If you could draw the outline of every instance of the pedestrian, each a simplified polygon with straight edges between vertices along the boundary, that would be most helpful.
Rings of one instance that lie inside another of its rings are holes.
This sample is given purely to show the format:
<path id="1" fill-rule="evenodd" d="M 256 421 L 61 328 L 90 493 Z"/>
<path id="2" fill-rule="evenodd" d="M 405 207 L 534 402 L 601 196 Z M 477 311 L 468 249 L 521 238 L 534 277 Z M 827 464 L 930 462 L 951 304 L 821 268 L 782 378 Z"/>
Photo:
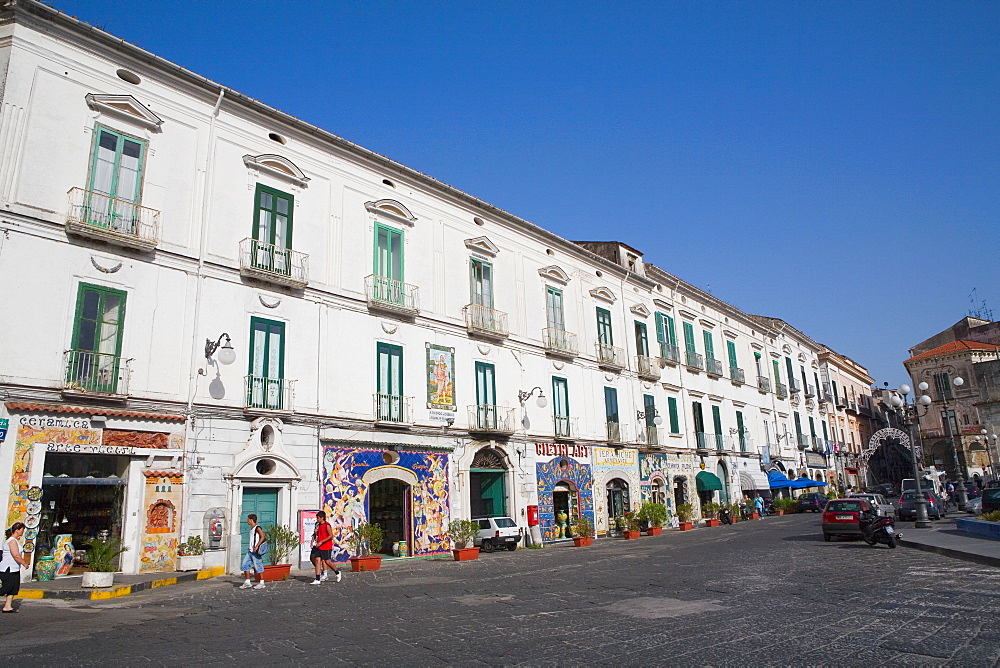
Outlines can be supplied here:
<path id="1" fill-rule="evenodd" d="M 332 528 L 327 519 L 324 511 L 319 511 L 316 515 L 317 524 L 312 537 L 312 545 L 310 557 L 315 569 L 315 579 L 309 584 L 318 585 L 328 580 L 328 576 L 326 566 L 330 566 L 333 570 L 336 583 L 342 580 L 341 572 L 331 558 L 333 543 L 333 533 Z"/>
<path id="2" fill-rule="evenodd" d="M 0 561 L 0 595 L 6 596 L 1 612 L 6 613 L 15 613 L 19 612 L 11 606 L 14 596 L 18 594 L 21 580 L 21 567 L 28 568 L 29 564 L 22 554 L 21 543 L 26 527 L 23 522 L 16 522 L 5 532 L 6 540 Z"/>
<path id="3" fill-rule="evenodd" d="M 762 496 L 757 492 L 754 502 L 755 512 L 759 513 L 758 514 L 758 519 L 761 519 L 764 515 L 764 502 Z"/>
<path id="4" fill-rule="evenodd" d="M 263 557 L 268 551 L 266 537 L 262 528 L 257 523 L 257 515 L 252 513 L 247 516 L 247 524 L 250 528 L 250 533 L 248 551 L 241 565 L 245 579 L 244 583 L 239 587 L 242 589 L 254 589 L 261 590 L 265 589 L 263 578 Z M 256 584 L 252 583 L 251 578 L 252 574 L 256 576 Z"/>

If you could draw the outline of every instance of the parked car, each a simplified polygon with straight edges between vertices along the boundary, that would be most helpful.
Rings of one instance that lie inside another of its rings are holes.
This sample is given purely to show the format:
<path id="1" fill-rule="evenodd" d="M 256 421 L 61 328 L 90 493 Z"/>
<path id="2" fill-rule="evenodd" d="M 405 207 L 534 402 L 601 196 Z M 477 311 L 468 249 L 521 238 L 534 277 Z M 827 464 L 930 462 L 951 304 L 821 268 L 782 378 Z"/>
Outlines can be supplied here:
<path id="1" fill-rule="evenodd" d="M 894 516 L 895 512 L 895 508 L 882 494 L 868 493 L 854 493 L 847 496 L 850 498 L 865 498 L 872 504 L 881 516 Z"/>
<path id="2" fill-rule="evenodd" d="M 977 515 L 982 513 L 982 498 L 975 498 L 977 499 L 972 499 L 967 502 L 965 509 L 969 514 Z"/>
<path id="3" fill-rule="evenodd" d="M 894 485 L 887 483 L 883 484 L 875 485 L 875 492 L 882 494 L 883 496 L 890 497 L 894 496 L 897 488 Z M 904 481 L 903 489 L 906 490 L 905 479 Z"/>
<path id="4" fill-rule="evenodd" d="M 991 487 L 983 491 L 981 504 L 982 512 L 987 513 L 994 511 L 1000 510 L 1000 487 Z"/>
<path id="5" fill-rule="evenodd" d="M 491 553 L 494 549 L 505 547 L 511 551 L 516 550 L 524 532 L 511 517 L 490 517 L 488 518 L 472 518 L 479 523 L 480 529 L 478 537 L 474 540 L 474 545 L 480 547 L 483 552 Z"/>
<path id="6" fill-rule="evenodd" d="M 829 499 L 824 493 L 807 493 L 800 495 L 797 499 L 797 508 L 799 512 L 811 511 L 812 512 L 822 512 Z"/>
<path id="7" fill-rule="evenodd" d="M 917 495 L 915 491 L 906 491 L 900 498 L 896 513 L 900 521 L 909 520 L 911 521 L 916 519 L 916 505 Z M 928 518 L 936 520 L 941 519 L 946 514 L 943 508 L 943 503 L 939 497 L 932 492 L 926 491 L 923 494 L 928 503 L 927 508 Z"/>
<path id="8" fill-rule="evenodd" d="M 862 512 L 874 512 L 874 508 L 867 499 L 859 498 L 842 498 L 828 501 L 823 512 L 822 525 L 824 540 L 829 541 L 835 536 L 842 536 L 861 537 L 862 533 L 859 524 L 859 517 Z"/>

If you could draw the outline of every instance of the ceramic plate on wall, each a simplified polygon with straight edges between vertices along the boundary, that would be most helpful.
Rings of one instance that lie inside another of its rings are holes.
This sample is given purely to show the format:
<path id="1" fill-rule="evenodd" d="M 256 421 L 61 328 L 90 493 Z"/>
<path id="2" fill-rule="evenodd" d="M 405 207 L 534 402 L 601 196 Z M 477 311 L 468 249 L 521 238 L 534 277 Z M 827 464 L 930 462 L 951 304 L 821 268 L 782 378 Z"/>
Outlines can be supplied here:
<path id="1" fill-rule="evenodd" d="M 26 529 L 24 536 L 26 541 L 33 541 L 36 539 L 38 531 L 37 529 Z"/>
<path id="2" fill-rule="evenodd" d="M 30 515 L 36 515 L 40 514 L 42 505 L 40 501 L 36 500 L 34 501 L 30 501 L 27 505 L 27 513 Z"/>
<path id="3" fill-rule="evenodd" d="M 30 541 L 26 541 L 22 549 L 23 553 L 27 554 L 33 552 L 35 547 L 34 542 Z"/>
<path id="4" fill-rule="evenodd" d="M 30 529 L 33 529 L 37 527 L 39 523 L 39 516 L 37 515 L 27 517 L 25 521 L 25 526 Z"/>
<path id="5" fill-rule="evenodd" d="M 41 499 L 43 493 L 42 488 L 38 486 L 34 486 L 29 489 L 27 493 L 27 498 L 31 501 L 37 501 Z"/>

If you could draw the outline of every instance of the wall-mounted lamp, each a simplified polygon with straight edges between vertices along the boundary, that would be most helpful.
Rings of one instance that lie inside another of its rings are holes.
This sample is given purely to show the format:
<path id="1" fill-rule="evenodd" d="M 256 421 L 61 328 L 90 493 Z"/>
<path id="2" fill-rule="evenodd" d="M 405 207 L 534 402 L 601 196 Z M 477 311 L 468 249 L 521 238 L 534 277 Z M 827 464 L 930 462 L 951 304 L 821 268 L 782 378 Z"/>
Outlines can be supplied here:
<path id="1" fill-rule="evenodd" d="M 518 401 L 523 406 L 528 399 L 537 391 L 538 393 L 536 403 L 539 408 L 545 408 L 547 405 L 547 399 L 544 395 L 542 390 L 538 385 L 529 391 L 518 390 Z"/>
<path id="2" fill-rule="evenodd" d="M 653 410 L 653 416 L 652 421 L 655 426 L 660 426 L 663 422 L 662 418 L 657 410 Z M 637 411 L 636 414 L 638 420 L 645 420 L 647 416 L 647 411 Z"/>
<path id="3" fill-rule="evenodd" d="M 217 360 L 224 365 L 230 365 L 235 361 L 236 357 L 235 350 L 232 348 L 230 336 L 226 333 L 222 333 L 218 340 L 214 342 L 210 339 L 206 339 L 205 352 L 206 359 L 211 359 L 212 355 L 218 351 Z M 223 339 L 226 341 L 223 345 Z"/>

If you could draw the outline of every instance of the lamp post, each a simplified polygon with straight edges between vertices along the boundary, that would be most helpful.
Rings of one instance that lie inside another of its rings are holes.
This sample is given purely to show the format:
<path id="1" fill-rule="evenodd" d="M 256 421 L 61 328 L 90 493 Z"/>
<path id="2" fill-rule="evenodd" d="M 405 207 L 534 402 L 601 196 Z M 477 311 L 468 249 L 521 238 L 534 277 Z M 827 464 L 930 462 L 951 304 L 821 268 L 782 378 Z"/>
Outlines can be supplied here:
<path id="1" fill-rule="evenodd" d="M 944 408 L 944 420 L 946 428 L 946 435 L 952 446 L 953 452 L 954 464 L 956 469 L 958 493 L 959 497 L 958 502 L 958 509 L 963 512 L 968 501 L 966 485 L 959 459 L 959 448 L 955 441 L 955 436 L 952 424 L 951 412 L 949 411 L 946 393 L 942 392 L 942 400 Z M 964 383 L 964 379 L 960 377 L 955 377 L 952 382 L 955 387 L 961 387 Z"/>
<path id="2" fill-rule="evenodd" d="M 1000 459 L 994 460 L 993 450 L 997 445 L 998 437 L 996 433 L 989 435 L 985 428 L 981 430 L 982 440 L 987 451 L 988 455 L 990 470 L 990 475 L 993 481 L 1000 480 L 997 469 L 998 464 L 1000 464 Z M 980 436 L 976 436 L 976 442 L 980 440 Z"/>
<path id="3" fill-rule="evenodd" d="M 917 459 L 916 450 L 916 444 L 913 439 L 911 426 L 927 413 L 927 408 L 933 401 L 928 395 L 924 394 L 914 400 L 913 404 L 907 404 L 907 398 L 912 388 L 904 384 L 898 388 L 899 395 L 893 395 L 890 399 L 890 404 L 898 411 L 901 424 L 905 429 L 910 439 L 910 452 L 915 481 L 916 491 L 915 505 L 916 511 L 915 528 L 930 528 L 930 523 L 927 508 L 927 503 L 921 485 L 922 471 Z M 922 382 L 917 387 L 922 393 L 928 389 L 927 383 Z M 925 407 L 924 414 L 918 412 L 918 405 Z"/>
<path id="4" fill-rule="evenodd" d="M 542 389 L 538 386 L 536 386 L 529 391 L 518 390 L 518 401 L 523 411 L 522 426 L 526 432 L 530 427 L 530 423 L 525 408 L 526 401 L 537 392 L 536 405 L 540 408 L 545 408 L 547 405 L 547 399 L 544 395 Z"/>

